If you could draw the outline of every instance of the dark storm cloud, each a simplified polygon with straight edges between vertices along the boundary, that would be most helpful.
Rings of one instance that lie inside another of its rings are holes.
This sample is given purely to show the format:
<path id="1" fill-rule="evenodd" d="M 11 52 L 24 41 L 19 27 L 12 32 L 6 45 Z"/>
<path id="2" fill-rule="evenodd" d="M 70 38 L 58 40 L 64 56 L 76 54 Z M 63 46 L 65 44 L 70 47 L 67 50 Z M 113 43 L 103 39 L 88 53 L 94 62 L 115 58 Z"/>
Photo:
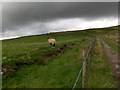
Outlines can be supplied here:
<path id="1" fill-rule="evenodd" d="M 16 30 L 22 26 L 28 25 L 28 24 L 36 22 L 46 22 L 60 19 L 73 18 L 80 18 L 84 19 L 88 21 L 95 20 L 101 18 L 106 18 L 110 17 L 117 18 L 118 6 L 117 8 L 118 3 L 116 2 L 105 2 L 93 2 L 87 3 L 89 2 L 84 3 L 80 2 L 55 2 L 27 2 L 11 3 L 7 2 L 9 3 L 3 3 L 3 32 L 7 31 L 8 30 Z"/>

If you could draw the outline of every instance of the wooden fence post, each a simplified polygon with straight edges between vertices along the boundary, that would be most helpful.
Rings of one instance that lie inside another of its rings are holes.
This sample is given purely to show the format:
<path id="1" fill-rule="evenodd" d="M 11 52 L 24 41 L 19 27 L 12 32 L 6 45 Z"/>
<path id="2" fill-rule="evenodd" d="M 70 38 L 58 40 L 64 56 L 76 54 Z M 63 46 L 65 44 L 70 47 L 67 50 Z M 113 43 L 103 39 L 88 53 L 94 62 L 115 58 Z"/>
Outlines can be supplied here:
<path id="1" fill-rule="evenodd" d="M 84 62 L 86 54 L 86 51 L 83 50 L 83 62 Z"/>
<path id="2" fill-rule="evenodd" d="M 86 65 L 87 67 L 86 63 L 87 64 L 85 59 L 86 55 L 86 53 L 87 52 L 83 51 L 84 62 L 82 63 L 84 63 L 83 70 L 83 74 L 82 78 L 83 76 L 82 83 L 82 88 L 85 88 L 86 86 L 86 72 L 87 68 Z"/>
<path id="3" fill-rule="evenodd" d="M 91 50 L 89 54 L 89 72 L 91 69 L 91 60 L 93 47 L 95 45 L 96 37 L 95 38 L 91 47 Z"/>
<path id="4" fill-rule="evenodd" d="M 83 74 L 82 78 L 83 76 L 82 81 L 82 88 L 86 88 L 87 84 L 86 80 L 87 76 L 86 78 L 87 70 L 87 63 L 86 56 L 86 52 L 83 51 L 84 58 L 84 62 L 82 63 L 84 63 L 83 70 Z M 89 70 L 91 70 L 91 58 L 93 46 L 95 44 L 96 36 L 90 47 L 90 53 L 88 53 L 89 55 Z"/>
<path id="5" fill-rule="evenodd" d="M 83 71 L 83 75 L 82 84 L 82 88 L 85 88 L 86 86 L 86 61 L 84 61 Z"/>

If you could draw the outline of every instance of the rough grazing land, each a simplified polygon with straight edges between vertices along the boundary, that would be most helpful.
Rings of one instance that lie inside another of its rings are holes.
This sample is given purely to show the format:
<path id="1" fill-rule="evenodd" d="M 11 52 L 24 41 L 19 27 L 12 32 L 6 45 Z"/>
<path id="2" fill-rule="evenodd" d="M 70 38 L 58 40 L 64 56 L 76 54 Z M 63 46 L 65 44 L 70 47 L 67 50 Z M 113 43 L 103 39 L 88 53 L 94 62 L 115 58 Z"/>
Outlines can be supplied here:
<path id="1" fill-rule="evenodd" d="M 43 35 L 38 35 L 22 37 L 15 39 L 7 40 L 3 40 L 2 43 L 2 66 L 4 70 L 3 69 L 2 80 L 2 84 L 3 88 L 72 88 L 74 84 L 80 69 L 83 63 L 83 51 L 87 52 L 91 41 L 95 36 L 99 37 L 104 36 L 110 36 L 110 38 L 112 38 L 116 40 L 118 31 L 117 27 L 110 27 L 108 28 L 99 28 L 86 30 L 80 31 L 82 30 L 74 31 L 62 32 L 45 34 Z M 114 74 L 114 76 L 118 78 L 118 60 L 117 56 L 118 56 L 117 52 L 114 52 L 111 48 L 115 49 L 117 51 L 117 46 L 105 41 L 109 41 L 107 39 L 103 41 L 102 41 L 104 46 L 104 50 L 103 52 L 103 47 L 100 41 L 97 37 L 97 43 L 96 43 L 93 51 L 94 53 L 92 56 L 92 62 L 91 71 L 87 76 L 88 83 L 87 84 L 89 88 L 113 88 L 117 87 L 117 80 L 113 77 L 112 70 Z M 52 48 L 49 44 L 47 39 L 48 37 L 55 38 L 57 43 L 56 47 Z M 75 88 L 82 88 L 82 75 L 81 75 Z M 108 65 L 107 60 L 104 53 L 104 52 L 105 51 L 106 55 L 107 55 L 109 64 Z M 109 65 L 110 64 L 111 68 L 110 70 Z M 111 46 L 107 45 L 111 44 Z"/>

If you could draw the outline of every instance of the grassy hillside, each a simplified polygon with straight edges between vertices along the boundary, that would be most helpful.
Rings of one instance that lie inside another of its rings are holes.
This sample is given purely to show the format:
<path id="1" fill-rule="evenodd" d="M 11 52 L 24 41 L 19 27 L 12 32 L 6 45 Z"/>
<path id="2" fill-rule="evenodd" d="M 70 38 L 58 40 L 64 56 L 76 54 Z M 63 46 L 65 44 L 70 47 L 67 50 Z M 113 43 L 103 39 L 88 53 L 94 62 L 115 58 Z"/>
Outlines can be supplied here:
<path id="1" fill-rule="evenodd" d="M 2 43 L 2 55 L 3 59 L 2 61 L 3 67 L 6 71 L 6 72 L 3 76 L 3 88 L 72 88 L 83 62 L 83 50 L 88 50 L 90 43 L 94 36 L 100 37 L 110 35 L 108 36 L 112 35 L 116 36 L 118 33 L 118 27 L 109 27 L 111 28 L 94 29 L 82 31 L 74 31 L 64 32 L 52 33 L 43 35 L 31 36 L 23 37 L 15 39 L 7 40 L 3 40 Z M 103 82 L 100 86 L 98 82 L 94 83 L 90 83 L 92 82 L 91 77 L 89 80 L 88 87 L 91 88 L 97 87 L 117 87 L 116 82 L 117 84 L 117 80 L 113 78 L 111 73 L 111 75 L 107 74 L 103 75 L 102 75 L 99 81 Z M 55 38 L 58 45 L 54 48 L 52 48 L 49 44 L 47 40 L 48 37 Z M 105 62 L 107 64 L 102 68 L 107 68 L 107 71 L 102 71 L 105 72 L 112 73 L 109 67 L 109 64 L 108 66 L 106 61 L 105 55 L 101 54 L 103 58 L 105 61 L 100 63 L 101 65 Z M 97 67 L 97 63 L 98 65 L 100 64 L 95 61 L 99 58 L 99 54 L 97 58 L 93 57 L 94 63 L 93 68 Z M 81 89 L 82 85 L 82 78 L 80 78 L 76 87 Z M 90 76 L 91 75 L 96 75 L 95 72 L 91 72 Z M 109 78 L 105 81 L 104 80 L 105 78 Z M 110 84 L 106 84 L 107 82 L 112 83 Z M 99 49 L 99 47 L 95 47 L 98 48 L 95 50 Z M 118 38 L 114 38 L 112 39 L 116 39 Z M 102 66 L 99 68 L 100 70 Z M 107 85 L 105 86 L 104 83 Z"/>

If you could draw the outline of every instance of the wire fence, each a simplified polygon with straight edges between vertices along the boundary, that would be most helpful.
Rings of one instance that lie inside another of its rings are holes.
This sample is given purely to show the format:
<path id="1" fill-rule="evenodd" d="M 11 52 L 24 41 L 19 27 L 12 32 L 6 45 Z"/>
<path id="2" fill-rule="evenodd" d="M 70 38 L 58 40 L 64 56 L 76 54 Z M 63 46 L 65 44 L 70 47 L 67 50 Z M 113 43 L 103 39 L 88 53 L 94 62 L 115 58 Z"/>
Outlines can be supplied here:
<path id="1" fill-rule="evenodd" d="M 76 86 L 80 76 L 84 66 L 87 62 L 88 55 L 90 54 L 92 50 L 96 40 L 96 37 L 94 37 L 90 44 L 89 50 L 88 50 L 87 54 L 85 54 L 84 62 L 83 63 L 81 68 L 80 69 L 79 73 L 75 82 L 73 86 L 72 90 L 74 90 L 74 89 Z M 84 87 L 83 85 L 82 87 Z M 83 77 L 84 77 L 84 76 L 83 75 Z M 83 82 L 84 84 L 84 81 Z"/>

